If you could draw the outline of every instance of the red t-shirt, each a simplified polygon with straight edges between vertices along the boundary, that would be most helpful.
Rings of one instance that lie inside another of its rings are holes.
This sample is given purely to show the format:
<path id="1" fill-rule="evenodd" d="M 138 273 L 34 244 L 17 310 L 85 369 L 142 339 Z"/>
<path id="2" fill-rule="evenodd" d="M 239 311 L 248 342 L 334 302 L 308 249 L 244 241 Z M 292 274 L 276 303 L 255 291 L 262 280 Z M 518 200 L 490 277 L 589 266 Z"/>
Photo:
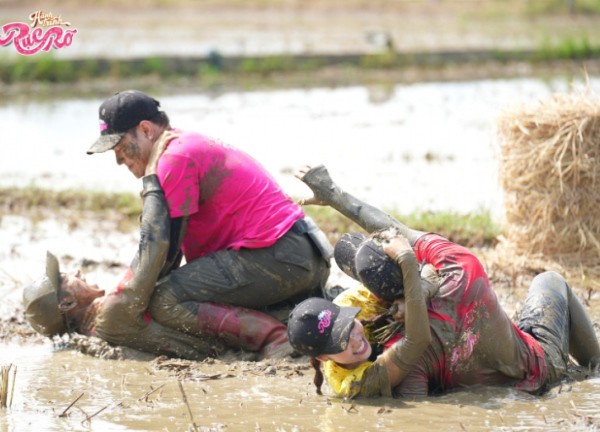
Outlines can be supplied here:
<path id="1" fill-rule="evenodd" d="M 469 385 L 491 385 L 514 383 L 517 389 L 536 392 L 544 383 L 548 373 L 544 354 L 540 345 L 535 339 L 517 328 L 500 305 L 480 262 L 469 250 L 435 234 L 426 234 L 413 245 L 418 262 L 432 263 L 440 274 L 442 281 L 438 292 L 430 301 L 428 308 L 430 323 L 434 337 L 431 345 L 412 372 L 398 388 L 399 393 L 411 394 L 422 393 L 430 386 L 429 391 L 444 390 Z"/>

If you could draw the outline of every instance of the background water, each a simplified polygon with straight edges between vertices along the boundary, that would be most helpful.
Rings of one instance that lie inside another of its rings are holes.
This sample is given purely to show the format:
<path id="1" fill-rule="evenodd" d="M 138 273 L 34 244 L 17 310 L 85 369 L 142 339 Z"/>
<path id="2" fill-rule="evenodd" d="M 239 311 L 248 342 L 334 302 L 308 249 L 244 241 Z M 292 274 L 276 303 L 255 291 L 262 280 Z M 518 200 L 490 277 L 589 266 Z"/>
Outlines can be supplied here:
<path id="1" fill-rule="evenodd" d="M 274 174 L 288 193 L 296 197 L 306 196 L 309 190 L 291 174 L 305 164 L 326 164 L 334 178 L 349 191 L 375 205 L 404 212 L 416 210 L 453 210 L 463 213 L 486 208 L 499 218 L 502 212 L 502 194 L 497 181 L 497 142 L 495 130 L 496 119 L 503 110 L 524 102 L 532 103 L 554 92 L 582 85 L 559 78 L 548 81 L 525 79 L 400 84 L 389 87 L 364 87 L 297 89 L 240 93 L 226 93 L 216 96 L 193 94 L 181 96 L 156 95 L 175 127 L 192 130 L 213 136 L 249 152 Z M 98 134 L 97 110 L 102 100 L 73 99 L 0 106 L 0 125 L 5 143 L 10 143 L 10 155 L 0 158 L 0 186 L 19 186 L 34 185 L 45 188 L 75 188 L 138 192 L 142 186 L 125 168 L 116 165 L 113 152 L 91 156 L 84 154 Z M 600 81 L 592 76 L 589 81 L 592 88 L 599 88 Z"/>

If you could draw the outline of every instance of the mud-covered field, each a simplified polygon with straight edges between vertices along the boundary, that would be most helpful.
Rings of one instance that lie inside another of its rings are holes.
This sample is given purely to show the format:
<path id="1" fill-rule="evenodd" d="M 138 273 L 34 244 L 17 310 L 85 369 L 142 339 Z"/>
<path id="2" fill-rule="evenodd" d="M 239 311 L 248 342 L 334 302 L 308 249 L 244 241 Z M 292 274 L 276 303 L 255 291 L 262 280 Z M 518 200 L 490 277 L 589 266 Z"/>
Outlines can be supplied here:
<path id="1" fill-rule="evenodd" d="M 138 231 L 115 213 L 96 214 L 71 208 L 22 210 L 6 199 L 0 210 L 0 366 L 12 365 L 13 398 L 8 409 L 0 408 L 0 431 L 127 430 L 279 431 L 434 430 L 598 430 L 600 426 L 600 378 L 596 372 L 574 370 L 576 379 L 539 398 L 504 388 L 477 388 L 419 401 L 383 399 L 368 401 L 344 401 L 334 398 L 326 388 L 324 396 L 316 396 L 306 358 L 254 361 L 252 353 L 226 352 L 219 358 L 196 362 L 153 356 L 81 336 L 50 341 L 35 334 L 24 320 L 20 299 L 23 287 L 43 273 L 46 250 L 56 253 L 65 272 L 81 268 L 89 280 L 110 291 L 123 274 L 137 247 Z M 184 0 L 118 2 L 106 0 L 98 2 L 44 2 L 44 11 L 59 14 L 79 30 L 75 45 L 53 54 L 56 58 L 140 57 L 164 55 L 202 56 L 214 51 L 229 55 L 376 53 L 392 48 L 402 52 L 422 52 L 509 49 L 556 49 L 569 40 L 596 45 L 600 40 L 597 12 L 567 14 L 559 6 L 543 11 L 536 2 L 508 1 L 457 2 L 440 0 L 406 1 L 319 1 L 239 0 L 195 2 Z M 538 64 L 496 61 L 483 64 L 446 64 L 428 68 L 407 66 L 400 70 L 350 70 L 331 68 L 309 76 L 301 71 L 287 76 L 272 74 L 263 78 L 280 87 L 340 86 L 368 82 L 387 83 L 479 79 L 500 76 L 532 76 L 534 72 L 550 78 L 556 75 L 580 76 L 600 70 L 596 62 L 568 61 Z M 597 334 L 600 330 L 600 293 L 595 274 L 534 257 L 520 257 L 501 242 L 496 248 L 477 250 L 503 307 L 515 318 L 532 276 L 550 268 L 565 274 L 591 314 Z M 126 87 L 160 88 L 162 93 L 193 94 L 207 90 L 207 81 L 193 77 L 169 83 L 152 76 L 122 81 L 109 74 L 100 81 L 57 85 L 48 82 L 0 84 L 1 104 L 28 101 L 43 93 L 54 97 L 108 94 Z M 1 24 L 26 20 L 40 5 L 31 1 L 0 0 Z M 248 84 L 234 79 L 219 90 L 242 89 Z M 345 286 L 354 283 L 336 272 L 330 283 Z M 4 156 L 0 172 L 11 172 L 10 158 Z M 1 47 L 0 58 L 14 56 L 10 47 Z M 60 160 L 61 149 L 51 155 Z"/>
<path id="2" fill-rule="evenodd" d="M 97 281 L 106 290 L 114 287 L 137 244 L 136 228 L 123 230 L 118 220 L 100 220 L 91 214 L 58 213 L 35 214 L 3 215 L 0 233 L 0 291 L 2 298 L 0 309 L 0 365 L 16 365 L 14 399 L 10 408 L 0 412 L 0 430 L 12 431 L 31 430 L 61 431 L 66 430 L 192 430 L 215 431 L 233 430 L 290 431 L 315 430 L 339 431 L 368 430 L 421 430 L 435 428 L 447 430 L 514 430 L 533 428 L 548 430 L 596 430 L 600 422 L 596 399 L 600 393 L 600 378 L 594 373 L 573 369 L 575 381 L 560 386 L 544 397 L 538 398 L 506 388 L 476 388 L 435 398 L 414 401 L 386 399 L 346 401 L 335 398 L 326 387 L 323 396 L 316 395 L 312 383 L 312 372 L 305 357 L 255 361 L 251 353 L 227 352 L 218 358 L 197 362 L 153 356 L 122 347 L 111 346 L 97 339 L 78 336 L 50 341 L 35 334 L 24 320 L 20 300 L 22 286 L 43 272 L 45 249 L 56 252 L 65 272 L 82 267 L 89 281 Z M 502 303 L 512 316 L 518 312 L 528 282 L 537 269 L 519 262 L 509 265 L 493 250 L 479 251 Z M 589 308 L 598 331 L 600 322 L 598 293 L 575 287 Z M 351 282 L 336 272 L 331 282 L 343 285 Z M 66 253 L 77 245 L 78 256 Z"/>

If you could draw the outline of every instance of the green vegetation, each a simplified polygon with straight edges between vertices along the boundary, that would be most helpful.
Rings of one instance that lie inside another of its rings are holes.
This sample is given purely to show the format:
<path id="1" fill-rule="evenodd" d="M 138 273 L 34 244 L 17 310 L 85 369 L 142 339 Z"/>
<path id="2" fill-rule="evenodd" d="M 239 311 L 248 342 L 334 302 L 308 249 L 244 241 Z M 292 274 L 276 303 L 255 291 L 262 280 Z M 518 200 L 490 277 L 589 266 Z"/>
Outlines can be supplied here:
<path id="1" fill-rule="evenodd" d="M 551 14 L 562 14 L 566 12 L 571 14 L 600 13 L 600 0 L 536 0 L 532 1 L 523 2 L 525 6 L 525 12 L 530 15 Z"/>
<path id="2" fill-rule="evenodd" d="M 26 213 L 34 211 L 60 211 L 67 210 L 71 211 L 92 212 L 102 214 L 116 211 L 124 217 L 137 221 L 141 211 L 142 202 L 140 197 L 130 193 L 107 193 L 95 191 L 69 190 L 62 190 L 58 191 L 42 189 L 35 187 L 28 187 L 24 188 L 0 188 L 0 213 L 9 213 L 13 214 Z"/>
<path id="3" fill-rule="evenodd" d="M 20 84 L 29 82 L 50 83 L 85 83 L 97 79 L 123 80 L 153 77 L 159 82 L 179 78 L 192 79 L 207 87 L 228 81 L 252 83 L 275 75 L 303 76 L 306 81 L 317 71 L 338 70 L 337 76 L 343 77 L 350 72 L 358 75 L 367 70 L 401 71 L 411 66 L 438 69 L 454 64 L 474 63 L 481 66 L 490 61 L 500 61 L 504 62 L 528 60 L 537 62 L 555 60 L 600 58 L 600 46 L 585 35 L 575 36 L 565 36 L 560 39 L 545 37 L 535 51 L 494 49 L 489 51 L 472 52 L 402 53 L 393 51 L 373 54 L 307 56 L 277 55 L 261 57 L 233 57 L 225 58 L 214 52 L 206 58 L 174 58 L 154 56 L 140 59 L 84 59 L 68 60 L 58 59 L 49 54 L 28 57 L 22 56 L 0 58 L 0 84 Z"/>
<path id="4" fill-rule="evenodd" d="M 557 41 L 552 41 L 547 37 L 542 41 L 541 46 L 534 55 L 534 59 L 541 60 L 566 59 L 581 59 L 592 58 L 600 56 L 600 47 L 592 44 L 586 35 L 576 37 L 565 37 Z"/>
<path id="5" fill-rule="evenodd" d="M 491 246 L 497 244 L 497 238 L 501 233 L 501 228 L 492 218 L 488 211 L 480 211 L 472 214 L 463 215 L 453 212 L 417 212 L 406 215 L 402 215 L 394 212 L 389 213 L 394 217 L 414 229 L 431 232 L 435 232 L 446 237 L 455 242 L 468 247 L 479 246 Z M 331 241 L 335 242 L 344 232 L 364 232 L 361 228 L 336 211 L 327 207 L 309 206 L 305 208 L 305 213 L 314 219 L 317 224 L 328 234 Z"/>
<path id="6" fill-rule="evenodd" d="M 65 213 L 81 222 L 85 220 L 102 219 L 120 220 L 122 229 L 130 229 L 138 223 L 142 208 L 142 201 L 138 195 L 127 193 L 110 193 L 94 191 L 68 190 L 55 191 L 31 187 L 25 188 L 0 188 L 0 214 L 21 214 L 32 215 L 38 218 L 47 217 L 48 212 Z M 482 211 L 464 216 L 453 212 L 419 212 L 407 215 L 391 214 L 411 227 L 419 230 L 436 232 L 466 246 L 486 246 L 495 244 L 497 236 L 501 233 L 499 226 L 493 221 L 489 212 Z M 331 208 L 316 206 L 306 206 L 305 211 L 326 233 L 334 244 L 344 232 L 362 232 L 361 228 Z"/>

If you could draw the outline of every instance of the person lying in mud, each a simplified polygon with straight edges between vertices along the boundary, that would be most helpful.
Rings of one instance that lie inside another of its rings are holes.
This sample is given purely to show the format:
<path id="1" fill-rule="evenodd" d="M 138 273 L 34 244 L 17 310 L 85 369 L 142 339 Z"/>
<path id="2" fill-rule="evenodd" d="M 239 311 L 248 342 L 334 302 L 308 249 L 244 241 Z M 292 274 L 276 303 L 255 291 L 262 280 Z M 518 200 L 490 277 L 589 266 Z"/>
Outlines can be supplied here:
<path id="1" fill-rule="evenodd" d="M 197 284 L 195 291 L 180 289 L 177 278 L 165 278 L 157 283 L 163 263 L 166 259 L 169 240 L 168 206 L 156 172 L 159 159 L 168 142 L 175 137 L 167 131 L 154 147 L 146 165 L 142 195 L 144 202 L 141 223 L 141 234 L 139 247 L 126 282 L 119 285 L 116 291 L 107 295 L 95 285 L 87 283 L 80 273 L 70 274 L 60 273 L 58 260 L 51 254 L 47 254 L 46 271 L 44 276 L 24 289 L 23 298 L 26 318 L 36 331 L 50 337 L 72 332 L 99 337 L 113 344 L 125 346 L 148 352 L 198 360 L 217 354 L 225 345 L 257 353 L 262 357 L 282 356 L 291 352 L 286 333 L 286 326 L 271 316 L 256 310 L 204 301 L 203 284 Z"/>
<path id="2" fill-rule="evenodd" d="M 590 318 L 566 281 L 558 273 L 548 272 L 534 277 L 517 326 L 513 324 L 499 303 L 480 262 L 470 251 L 438 235 L 410 229 L 388 215 L 345 192 L 333 182 L 325 167 L 301 170 L 298 176 L 313 190 L 314 197 L 304 202 L 332 206 L 371 233 L 381 230 L 371 238 L 358 235 L 344 236 L 336 246 L 335 256 L 341 268 L 362 282 L 364 287 L 344 291 L 332 303 L 322 299 L 309 299 L 299 304 L 291 313 L 288 323 L 288 338 L 296 350 L 311 357 L 314 367 L 324 362 L 324 371 L 331 389 L 339 396 L 423 396 L 475 385 L 513 385 L 518 389 L 536 394 L 541 393 L 566 376 L 569 354 L 582 366 L 596 368 L 600 363 L 600 348 Z M 404 299 L 404 328 L 397 331 L 397 335 L 383 344 L 383 355 L 373 348 L 377 331 L 375 318 L 393 302 Z M 319 392 L 322 379 L 319 368 L 315 381 Z M 361 320 L 368 322 L 366 332 Z"/>
<path id="3" fill-rule="evenodd" d="M 118 164 L 126 165 L 135 177 L 141 177 L 157 138 L 164 130 L 171 130 L 180 135 L 171 142 L 158 162 L 156 176 L 168 204 L 168 212 L 153 218 L 162 228 L 169 227 L 170 233 L 164 244 L 158 245 L 154 236 L 145 236 L 146 247 L 160 247 L 160 253 L 145 256 L 150 261 L 145 266 L 160 269 L 157 288 L 177 299 L 177 309 L 154 308 L 156 318 L 164 324 L 181 331 L 193 330 L 199 313 L 220 316 L 222 312 L 208 309 L 211 302 L 256 309 L 281 307 L 287 311 L 299 301 L 312 295 L 321 295 L 330 272 L 330 260 L 333 248 L 325 235 L 255 159 L 240 150 L 203 135 L 171 128 L 167 114 L 161 110 L 159 101 L 142 92 L 131 90 L 118 93 L 104 101 L 99 108 L 100 136 L 86 153 L 91 154 L 113 150 Z M 230 321 L 222 332 L 243 333 L 243 328 L 234 328 Z M 121 286 L 127 286 L 136 272 L 127 272 Z M 196 306 L 199 301 L 205 304 L 201 312 Z M 239 326 L 249 325 L 247 320 L 240 320 Z M 180 267 L 183 255 L 187 264 Z M 139 265 L 133 260 L 132 269 Z"/>

